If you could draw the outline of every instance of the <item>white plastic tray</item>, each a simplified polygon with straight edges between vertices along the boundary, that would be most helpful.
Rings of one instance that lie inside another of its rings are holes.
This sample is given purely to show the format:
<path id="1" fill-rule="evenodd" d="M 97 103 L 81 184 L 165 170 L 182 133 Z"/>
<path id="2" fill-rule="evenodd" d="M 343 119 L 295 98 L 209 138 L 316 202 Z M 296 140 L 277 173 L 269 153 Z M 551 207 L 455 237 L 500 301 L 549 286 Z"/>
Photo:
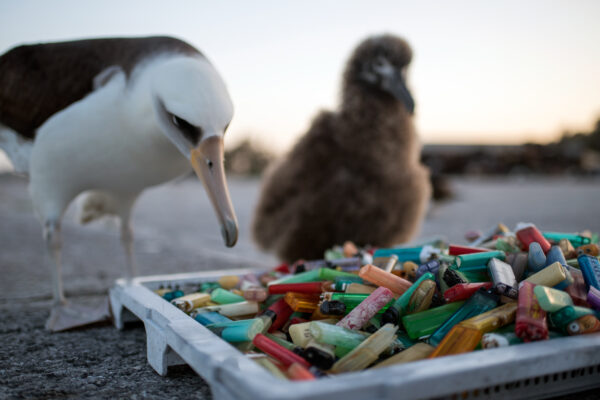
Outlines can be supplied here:
<path id="1" fill-rule="evenodd" d="M 131 316 L 126 309 L 143 321 L 146 330 L 148 363 L 161 375 L 165 376 L 169 365 L 187 364 L 206 380 L 210 386 L 214 400 L 233 399 L 300 399 L 323 400 L 452 398 L 457 399 L 498 399 L 543 398 L 596 387 L 600 387 L 600 334 L 584 335 L 470 353 L 333 376 L 312 381 L 294 382 L 280 380 L 181 311 L 152 292 L 161 285 L 213 281 L 224 275 L 240 275 L 256 272 L 255 270 L 226 270 L 195 273 L 139 277 L 128 283 L 120 279 L 110 291 L 110 300 L 116 327 L 122 329 L 124 320 Z"/>

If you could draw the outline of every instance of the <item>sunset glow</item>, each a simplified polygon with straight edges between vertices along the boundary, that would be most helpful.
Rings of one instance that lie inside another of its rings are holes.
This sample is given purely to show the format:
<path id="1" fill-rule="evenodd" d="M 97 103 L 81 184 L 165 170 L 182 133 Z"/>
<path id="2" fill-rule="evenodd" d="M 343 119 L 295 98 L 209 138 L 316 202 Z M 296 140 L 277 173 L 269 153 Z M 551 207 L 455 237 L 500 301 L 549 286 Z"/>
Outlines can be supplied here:
<path id="1" fill-rule="evenodd" d="M 0 6 L 0 53 L 18 44 L 90 37 L 168 34 L 187 40 L 202 50 L 216 65 L 228 84 L 237 111 L 228 134 L 228 147 L 248 137 L 278 152 L 287 150 L 307 128 L 318 110 L 336 108 L 341 73 L 349 53 L 365 36 L 387 32 L 405 37 L 413 47 L 415 55 L 408 78 L 416 101 L 416 123 L 424 143 L 494 143 L 549 142 L 560 136 L 562 131 L 588 130 L 600 115 L 600 24 L 600 1 L 526 1 L 483 2 L 473 1 L 378 2 L 340 1 L 324 2 L 228 1 L 213 3 L 197 1 L 164 2 L 160 1 L 94 2 L 64 1 L 2 2 Z"/>

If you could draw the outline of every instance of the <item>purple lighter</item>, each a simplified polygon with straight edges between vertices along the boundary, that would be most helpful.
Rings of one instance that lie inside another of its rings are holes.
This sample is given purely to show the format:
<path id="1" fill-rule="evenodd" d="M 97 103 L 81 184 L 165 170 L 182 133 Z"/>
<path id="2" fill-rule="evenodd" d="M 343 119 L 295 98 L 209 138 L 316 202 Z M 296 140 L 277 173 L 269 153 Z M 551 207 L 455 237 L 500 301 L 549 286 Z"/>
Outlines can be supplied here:
<path id="1" fill-rule="evenodd" d="M 589 291 L 587 297 L 587 301 L 593 309 L 600 310 L 600 290 L 597 289 L 591 286 L 590 285 Z"/>

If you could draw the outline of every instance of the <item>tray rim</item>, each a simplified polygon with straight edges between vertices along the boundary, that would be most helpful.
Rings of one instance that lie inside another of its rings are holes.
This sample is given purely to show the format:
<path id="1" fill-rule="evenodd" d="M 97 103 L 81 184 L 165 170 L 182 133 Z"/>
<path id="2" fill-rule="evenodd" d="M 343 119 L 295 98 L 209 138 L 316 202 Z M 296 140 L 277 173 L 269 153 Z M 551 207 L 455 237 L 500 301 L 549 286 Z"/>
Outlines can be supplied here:
<path id="1" fill-rule="evenodd" d="M 529 343 L 525 346 L 518 345 L 414 362 L 343 374 L 313 381 L 284 381 L 277 378 L 187 315 L 152 292 L 151 286 L 210 280 L 226 275 L 240 275 L 262 271 L 254 268 L 211 270 L 192 273 L 167 274 L 138 277 L 130 281 L 118 279 L 110 292 L 111 304 L 114 300 L 143 320 L 148 332 L 148 325 L 162 331 L 167 345 L 213 387 L 217 385 L 220 392 L 224 389 L 234 398 L 290 399 L 342 397 L 346 399 L 359 398 L 361 391 L 368 390 L 372 397 L 376 393 L 379 398 L 390 398 L 401 391 L 403 398 L 436 397 L 473 390 L 486 386 L 501 385 L 513 380 L 533 379 L 542 375 L 561 373 L 568 370 L 600 365 L 600 333 L 559 338 L 548 341 Z M 136 310 L 130 309 L 135 301 L 139 303 Z M 453 370 L 448 370 L 448 362 L 453 364 Z M 464 375 L 471 377 L 465 381 Z"/>

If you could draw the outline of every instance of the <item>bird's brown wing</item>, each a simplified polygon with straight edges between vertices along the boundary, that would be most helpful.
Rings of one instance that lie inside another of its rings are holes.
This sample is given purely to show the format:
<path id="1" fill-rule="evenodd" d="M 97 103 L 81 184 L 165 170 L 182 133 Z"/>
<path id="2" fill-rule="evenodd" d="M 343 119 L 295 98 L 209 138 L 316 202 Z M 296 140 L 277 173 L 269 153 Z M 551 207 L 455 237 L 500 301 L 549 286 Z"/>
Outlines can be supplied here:
<path id="1" fill-rule="evenodd" d="M 328 190 L 324 181 L 330 174 L 332 155 L 335 155 L 336 145 L 332 140 L 332 134 L 335 117 L 332 113 L 325 112 L 318 115 L 308 131 L 299 141 L 285 158 L 270 168 L 269 174 L 265 176 L 259 201 L 254 213 L 253 228 L 254 239 L 262 248 L 275 250 L 282 259 L 293 260 L 303 257 L 315 258 L 313 242 L 320 240 L 320 232 L 313 226 L 320 222 L 311 217 L 316 210 L 314 206 L 321 193 Z M 322 255 L 322 250 L 318 249 L 318 254 Z"/>
<path id="2" fill-rule="evenodd" d="M 120 66 L 128 75 L 137 62 L 146 57 L 161 52 L 174 52 L 190 54 L 200 54 L 195 48 L 180 40 L 168 37 L 148 37 L 142 38 L 91 39 L 66 42 L 19 46 L 0 56 L 0 122 L 14 130 L 27 139 L 33 139 L 37 129 L 52 115 L 85 96 L 93 90 L 93 78 L 112 65 Z"/>

